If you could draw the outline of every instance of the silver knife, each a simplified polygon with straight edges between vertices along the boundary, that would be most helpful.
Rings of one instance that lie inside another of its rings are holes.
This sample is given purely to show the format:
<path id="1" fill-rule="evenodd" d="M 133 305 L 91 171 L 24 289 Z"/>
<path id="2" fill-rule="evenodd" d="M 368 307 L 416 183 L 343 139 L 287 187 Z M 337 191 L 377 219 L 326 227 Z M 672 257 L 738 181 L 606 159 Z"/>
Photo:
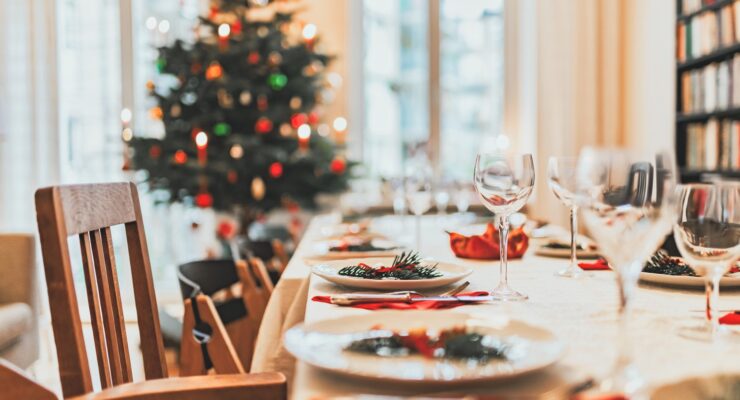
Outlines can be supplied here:
<path id="1" fill-rule="evenodd" d="M 462 302 L 475 303 L 493 301 L 493 296 L 425 296 L 421 297 L 417 296 L 412 296 L 408 294 L 391 295 L 383 294 L 348 294 L 346 295 L 336 295 L 330 297 L 330 303 L 338 305 L 349 305 L 373 302 L 399 302 L 412 303 L 424 301 Z"/>

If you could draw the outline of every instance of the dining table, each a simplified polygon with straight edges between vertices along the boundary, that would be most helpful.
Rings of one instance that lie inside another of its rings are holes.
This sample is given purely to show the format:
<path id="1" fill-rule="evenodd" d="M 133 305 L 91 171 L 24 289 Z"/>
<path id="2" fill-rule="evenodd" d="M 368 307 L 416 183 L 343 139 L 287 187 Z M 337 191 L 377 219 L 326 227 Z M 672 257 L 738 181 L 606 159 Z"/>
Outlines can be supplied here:
<path id="1" fill-rule="evenodd" d="M 534 251 L 539 241 L 531 238 L 528 250 L 522 258 L 509 260 L 509 282 L 512 287 L 528 295 L 529 300 L 521 302 L 495 302 L 464 305 L 450 311 L 473 314 L 478 318 L 511 318 L 552 331 L 566 346 L 562 359 L 542 370 L 514 378 L 460 385 L 451 384 L 411 385 L 356 378 L 321 370 L 293 358 L 282 345 L 283 334 L 298 323 L 310 324 L 346 316 L 371 314 L 377 311 L 335 305 L 310 300 L 315 296 L 348 293 L 356 290 L 335 285 L 311 273 L 311 264 L 305 260 L 339 220 L 333 213 L 314 217 L 308 226 L 269 301 L 258 336 L 251 371 L 280 371 L 288 377 L 290 397 L 294 399 L 351 398 L 356 395 L 406 396 L 419 395 L 484 393 L 509 398 L 534 398 L 588 379 L 598 380 L 607 375 L 614 363 L 619 336 L 618 321 L 619 298 L 615 273 L 610 270 L 591 271 L 579 279 L 557 277 L 556 272 L 567 266 L 568 259 L 537 256 Z M 705 299 L 703 289 L 662 286 L 640 283 L 636 291 L 627 329 L 632 345 L 632 357 L 648 389 L 692 377 L 712 376 L 718 374 L 740 374 L 740 345 L 735 342 L 709 343 L 684 338 L 676 332 L 683 325 L 700 323 L 705 315 Z M 499 262 L 495 260 L 476 260 L 457 258 L 450 249 L 448 231 L 484 231 L 485 227 L 451 215 L 430 215 L 421 217 L 420 254 L 425 257 L 470 267 L 474 271 L 468 278 L 470 291 L 486 291 L 496 287 L 499 277 Z M 415 222 L 412 216 L 387 215 L 372 219 L 369 228 L 401 243 L 414 243 Z M 722 290 L 719 309 L 740 309 L 740 290 Z"/>

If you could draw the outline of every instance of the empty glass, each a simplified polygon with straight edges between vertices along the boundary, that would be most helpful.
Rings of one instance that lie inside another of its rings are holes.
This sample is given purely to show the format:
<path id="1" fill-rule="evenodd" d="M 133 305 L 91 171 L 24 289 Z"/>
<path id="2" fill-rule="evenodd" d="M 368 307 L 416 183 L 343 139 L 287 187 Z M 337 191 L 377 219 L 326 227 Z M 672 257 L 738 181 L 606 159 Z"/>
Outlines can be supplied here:
<path id="1" fill-rule="evenodd" d="M 421 216 L 431 208 L 432 204 L 433 194 L 431 185 L 428 179 L 416 177 L 417 178 L 407 178 L 405 189 L 410 211 L 416 216 L 416 233 L 415 238 L 416 248 L 417 252 L 421 250 Z"/>
<path id="2" fill-rule="evenodd" d="M 491 293 L 494 299 L 504 301 L 520 301 L 527 300 L 527 296 L 512 289 L 508 285 L 507 249 L 509 228 L 509 216 L 522 208 L 531 194 L 533 189 L 535 176 L 533 161 L 531 154 L 508 157 L 492 153 L 482 153 L 477 156 L 474 174 L 474 181 L 476 189 L 485 207 L 498 217 L 498 223 L 500 243 L 500 277 L 498 286 Z"/>
<path id="3" fill-rule="evenodd" d="M 548 185 L 558 199 L 570 209 L 570 244 L 571 250 L 570 259 L 570 263 L 568 267 L 557 272 L 558 276 L 577 278 L 583 276 L 584 272 L 578 265 L 576 252 L 577 250 L 577 221 L 578 203 L 576 171 L 578 158 L 574 157 L 550 157 L 548 164 L 547 174 L 548 176 Z"/>
<path id="4" fill-rule="evenodd" d="M 718 313 L 715 309 L 719 294 L 720 279 L 740 256 L 740 182 L 722 182 L 715 184 L 692 184 L 679 186 L 677 207 L 678 215 L 673 227 L 674 239 L 683 258 L 696 272 L 704 277 L 706 285 L 706 317 L 709 323 L 698 326 L 685 327 L 680 330 L 681 336 L 704 341 L 712 341 L 721 336 L 725 338 L 728 332 L 721 329 L 718 319 Z"/>
<path id="5" fill-rule="evenodd" d="M 578 161 L 577 174 L 579 192 L 584 190 L 586 203 L 581 207 L 584 223 L 616 273 L 620 297 L 617 359 L 609 378 L 602 382 L 601 389 L 607 392 L 624 392 L 629 398 L 642 396 L 644 388 L 643 381 L 632 361 L 630 332 L 629 325 L 632 300 L 640 273 L 646 260 L 658 249 L 671 229 L 675 214 L 672 202 L 676 183 L 675 166 L 670 152 L 656 152 L 615 149 L 597 149 L 589 148 L 582 151 Z"/>

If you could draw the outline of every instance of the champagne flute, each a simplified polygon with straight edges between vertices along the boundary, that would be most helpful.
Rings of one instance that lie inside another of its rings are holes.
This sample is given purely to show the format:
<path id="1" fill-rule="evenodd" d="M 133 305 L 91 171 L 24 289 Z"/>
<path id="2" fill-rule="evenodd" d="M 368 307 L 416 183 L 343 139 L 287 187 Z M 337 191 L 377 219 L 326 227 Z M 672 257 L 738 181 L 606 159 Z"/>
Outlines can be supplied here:
<path id="1" fill-rule="evenodd" d="M 502 301 L 524 301 L 529 297 L 508 287 L 508 271 L 507 254 L 509 226 L 509 216 L 522 208 L 533 191 L 535 177 L 533 160 L 531 154 L 520 155 L 508 158 L 498 154 L 490 153 L 482 153 L 477 155 L 474 173 L 474 181 L 476 189 L 485 207 L 494 214 L 498 216 L 498 222 L 500 245 L 500 269 L 499 284 L 491 293 L 494 299 Z"/>
<path id="2" fill-rule="evenodd" d="M 550 157 L 548 164 L 548 185 L 558 199 L 570 209 L 570 263 L 568 267 L 557 272 L 557 275 L 564 277 L 578 278 L 583 276 L 584 272 L 578 265 L 576 252 L 577 250 L 577 241 L 576 243 L 577 228 L 578 196 L 576 175 L 577 157 Z"/>
<path id="3" fill-rule="evenodd" d="M 740 256 L 740 182 L 721 182 L 714 184 L 692 184 L 678 186 L 678 216 L 673 227 L 674 237 L 678 248 L 685 261 L 699 274 L 704 277 L 706 290 L 706 317 L 709 322 L 698 326 L 685 327 L 678 332 L 687 338 L 711 342 L 718 338 L 727 338 L 727 332 L 721 329 L 715 308 L 719 295 L 719 286 L 721 278 Z"/>
<path id="4" fill-rule="evenodd" d="M 631 332 L 629 328 L 632 301 L 639 276 L 645 262 L 659 247 L 671 230 L 675 209 L 672 203 L 676 182 L 675 166 L 670 152 L 657 152 L 617 149 L 601 149 L 587 148 L 580 153 L 577 168 L 578 189 L 585 195 L 582 213 L 584 223 L 614 270 L 619 290 L 619 313 L 617 358 L 610 375 L 600 385 L 601 390 L 608 393 L 621 392 L 632 398 L 638 398 L 645 394 L 643 381 L 632 360 Z"/>

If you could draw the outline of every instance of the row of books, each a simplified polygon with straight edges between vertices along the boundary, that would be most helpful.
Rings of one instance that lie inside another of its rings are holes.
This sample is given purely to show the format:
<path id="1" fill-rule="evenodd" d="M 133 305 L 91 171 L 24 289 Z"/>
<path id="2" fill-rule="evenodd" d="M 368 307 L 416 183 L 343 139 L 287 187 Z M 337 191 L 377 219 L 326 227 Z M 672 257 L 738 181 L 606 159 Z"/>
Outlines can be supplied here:
<path id="1" fill-rule="evenodd" d="M 686 113 L 711 112 L 740 106 L 740 53 L 736 53 L 733 57 L 724 61 L 707 65 L 703 68 L 686 71 L 681 74 L 681 112 Z"/>
<path id="2" fill-rule="evenodd" d="M 709 54 L 717 50 L 740 42 L 740 1 L 735 1 L 715 11 L 707 11 L 693 17 L 686 21 L 678 21 L 677 26 L 677 58 L 679 62 Z"/>
<path id="3" fill-rule="evenodd" d="M 715 170 L 740 170 L 740 121 L 730 120 L 709 119 L 706 123 L 695 123 L 687 125 L 686 158 L 686 167 L 690 169 Z"/>
<path id="4" fill-rule="evenodd" d="M 697 11 L 703 7 L 708 6 L 715 4 L 721 0 L 681 0 L 681 14 L 685 15 L 693 13 Z"/>

